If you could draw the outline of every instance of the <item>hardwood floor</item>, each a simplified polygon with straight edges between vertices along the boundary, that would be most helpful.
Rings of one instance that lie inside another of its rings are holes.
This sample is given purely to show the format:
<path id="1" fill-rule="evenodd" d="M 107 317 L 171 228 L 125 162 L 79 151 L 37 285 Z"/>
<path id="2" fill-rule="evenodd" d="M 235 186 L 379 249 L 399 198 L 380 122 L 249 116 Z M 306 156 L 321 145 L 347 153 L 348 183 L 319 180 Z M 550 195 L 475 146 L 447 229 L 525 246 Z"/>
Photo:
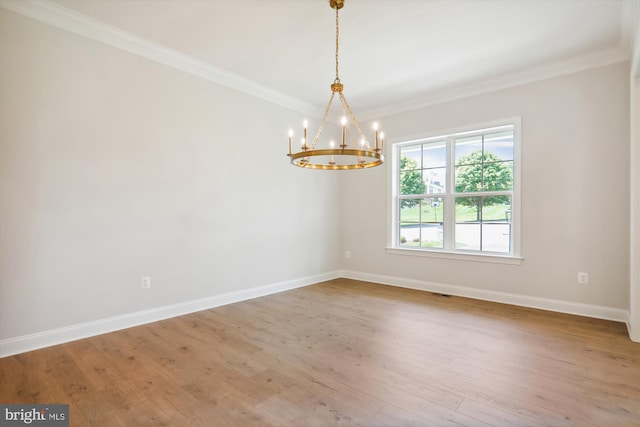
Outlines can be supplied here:
<path id="1" fill-rule="evenodd" d="M 365 283 L 340 278 L 333 281 L 6 358 L 0 360 L 0 403 L 69 403 L 71 426 L 332 426 L 488 426 L 640 426 L 640 345 L 629 340 L 624 324 Z"/>

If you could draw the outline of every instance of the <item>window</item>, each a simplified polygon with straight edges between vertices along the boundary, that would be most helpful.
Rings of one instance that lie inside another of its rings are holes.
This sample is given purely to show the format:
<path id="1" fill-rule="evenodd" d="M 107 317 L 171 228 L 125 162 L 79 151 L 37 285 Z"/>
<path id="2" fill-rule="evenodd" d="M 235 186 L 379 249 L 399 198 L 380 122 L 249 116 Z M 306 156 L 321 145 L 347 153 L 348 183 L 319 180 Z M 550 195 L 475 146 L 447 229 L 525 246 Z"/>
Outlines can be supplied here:
<path id="1" fill-rule="evenodd" d="M 460 254 L 519 258 L 519 118 L 498 124 L 453 132 L 444 135 L 394 143 L 392 149 L 392 220 L 390 237 L 391 249 L 419 251 L 425 254 Z"/>

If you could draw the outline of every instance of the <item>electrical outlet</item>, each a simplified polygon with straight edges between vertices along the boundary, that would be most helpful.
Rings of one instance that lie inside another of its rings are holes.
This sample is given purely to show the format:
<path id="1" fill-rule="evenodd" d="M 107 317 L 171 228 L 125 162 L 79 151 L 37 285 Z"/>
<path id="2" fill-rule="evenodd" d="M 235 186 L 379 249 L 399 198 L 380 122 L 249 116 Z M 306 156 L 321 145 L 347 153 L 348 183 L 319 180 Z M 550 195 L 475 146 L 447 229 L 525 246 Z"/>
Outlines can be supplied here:
<path id="1" fill-rule="evenodd" d="M 151 286 L 151 280 L 150 276 L 143 276 L 141 279 L 141 288 L 144 289 L 149 289 Z"/>
<path id="2" fill-rule="evenodd" d="M 577 279 L 578 283 L 583 284 L 587 284 L 589 279 L 588 274 L 589 273 L 583 272 L 578 272 L 577 275 Z"/>

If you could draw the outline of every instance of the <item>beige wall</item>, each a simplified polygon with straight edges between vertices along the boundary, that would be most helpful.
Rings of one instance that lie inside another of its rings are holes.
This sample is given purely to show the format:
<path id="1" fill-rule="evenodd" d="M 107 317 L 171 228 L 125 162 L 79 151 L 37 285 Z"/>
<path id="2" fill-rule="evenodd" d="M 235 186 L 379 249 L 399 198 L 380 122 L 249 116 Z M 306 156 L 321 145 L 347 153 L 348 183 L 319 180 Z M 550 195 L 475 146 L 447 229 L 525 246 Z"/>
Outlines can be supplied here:
<path id="1" fill-rule="evenodd" d="M 338 175 L 292 168 L 287 160 L 287 130 L 304 119 L 300 114 L 16 14 L 0 9 L 0 341 L 15 337 L 323 273 L 340 268 L 338 215 L 326 214 L 339 211 Z M 146 275 L 152 276 L 152 289 L 141 291 L 140 278 Z"/>
<path id="2" fill-rule="evenodd" d="M 429 107 L 381 119 L 385 132 L 398 142 L 405 137 L 519 116 L 522 120 L 522 231 L 521 252 L 524 260 L 520 266 L 396 255 L 385 252 L 388 212 L 387 171 L 382 169 L 347 177 L 343 183 L 343 250 L 350 250 L 351 258 L 344 264 L 347 271 L 399 278 L 592 305 L 627 310 L 629 304 L 629 63 L 620 63 L 609 66 Z M 589 285 L 578 285 L 576 276 L 579 271 L 589 273 Z"/>

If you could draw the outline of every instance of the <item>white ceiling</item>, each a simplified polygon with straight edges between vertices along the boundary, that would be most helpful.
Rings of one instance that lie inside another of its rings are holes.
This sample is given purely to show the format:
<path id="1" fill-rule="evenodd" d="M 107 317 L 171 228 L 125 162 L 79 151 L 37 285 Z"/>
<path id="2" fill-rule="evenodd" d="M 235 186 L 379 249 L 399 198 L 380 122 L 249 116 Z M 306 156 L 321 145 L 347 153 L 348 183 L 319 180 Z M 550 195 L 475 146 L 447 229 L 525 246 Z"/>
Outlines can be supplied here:
<path id="1" fill-rule="evenodd" d="M 388 113 L 479 92 L 484 89 L 501 87 L 620 61 L 629 57 L 632 33 L 640 0 L 346 0 L 340 15 L 340 77 L 345 86 L 345 95 L 358 116 L 361 109 L 367 115 Z M 152 42 L 185 54 L 242 78 L 323 110 L 330 94 L 329 86 L 335 77 L 335 13 L 324 0 L 54 0 L 57 4 Z"/>

